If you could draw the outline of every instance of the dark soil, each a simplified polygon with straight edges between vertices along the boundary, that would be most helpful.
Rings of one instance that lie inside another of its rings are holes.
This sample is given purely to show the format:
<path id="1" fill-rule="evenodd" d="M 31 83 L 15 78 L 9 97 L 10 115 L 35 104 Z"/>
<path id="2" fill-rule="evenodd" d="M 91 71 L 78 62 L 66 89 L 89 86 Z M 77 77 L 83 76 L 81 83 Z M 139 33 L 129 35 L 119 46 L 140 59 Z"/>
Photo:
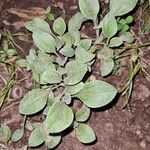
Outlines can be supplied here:
<path id="1" fill-rule="evenodd" d="M 68 135 L 64 136 L 61 144 L 55 149 L 60 150 L 150 150 L 150 79 L 146 77 L 141 74 L 139 74 L 135 81 L 134 90 L 132 96 L 131 101 L 129 106 L 122 111 L 121 108 L 125 101 L 125 98 L 122 96 L 116 98 L 109 106 L 97 110 L 93 110 L 92 115 L 88 123 L 92 126 L 96 133 L 97 137 L 97 142 L 92 145 L 84 145 L 80 143 L 75 137 L 74 131 Z M 77 0 L 34 0 L 0 0 L 0 28 L 6 28 L 13 32 L 27 32 L 23 26 L 26 21 L 28 21 L 28 18 L 22 18 L 19 13 L 29 10 L 30 14 L 28 13 L 29 16 L 37 17 L 41 15 L 44 10 L 50 5 L 55 16 L 60 16 L 67 20 L 74 14 L 77 12 L 78 8 Z M 12 96 L 10 91 L 10 99 L 0 111 L 0 123 L 6 123 L 11 129 L 13 131 L 20 127 L 21 122 L 23 121 L 23 117 L 19 114 L 18 109 L 19 102 L 23 95 L 18 98 Z M 119 87 L 121 83 L 126 83 L 128 75 L 128 71 L 129 59 L 123 59 L 121 63 L 121 67 L 117 73 L 117 74 L 110 77 L 106 79 L 103 79 L 117 87 Z M 20 71 L 21 70 L 16 69 L 16 84 L 14 84 L 13 89 L 17 86 L 21 89 L 24 94 L 32 88 L 32 84 L 27 83 L 32 83 L 31 78 L 31 73 L 29 73 L 24 70 Z M 138 31 L 141 30 L 140 22 L 144 16 L 140 16 L 140 10 L 138 10 L 134 13 L 136 23 L 132 30 L 136 30 L 137 40 L 144 41 L 148 41 L 150 36 L 149 34 L 144 34 L 141 36 Z M 27 140 L 30 134 L 27 132 L 24 136 L 22 140 L 16 143 L 9 142 L 5 150 L 26 150 Z M 32 45 L 31 43 L 21 42 L 17 42 L 23 51 L 17 50 L 21 57 L 25 57 L 28 53 L 28 51 Z M 148 52 L 143 54 L 143 59 L 146 64 L 144 62 L 143 64 L 150 73 L 150 53 Z M 95 36 L 91 29 L 91 23 L 87 23 L 82 30 L 85 34 L 91 37 Z M 93 77 L 97 79 L 101 79 L 99 72 L 99 62 L 96 62 L 93 67 Z M 7 80 L 7 74 L 1 66 L 0 71 L 0 77 L 2 76 Z M 42 11 L 39 13 L 37 13 L 30 11 L 33 7 L 39 7 L 35 9 Z M 18 14 L 14 14 L 9 11 L 13 8 L 17 9 Z M 42 120 L 42 116 L 40 117 L 36 116 L 32 119 L 38 121 Z M 0 90 L 4 85 L 4 81 L 0 79 Z M 17 81 L 25 77 L 26 79 L 18 83 Z M 38 149 L 41 150 L 46 150 L 45 146 Z"/>

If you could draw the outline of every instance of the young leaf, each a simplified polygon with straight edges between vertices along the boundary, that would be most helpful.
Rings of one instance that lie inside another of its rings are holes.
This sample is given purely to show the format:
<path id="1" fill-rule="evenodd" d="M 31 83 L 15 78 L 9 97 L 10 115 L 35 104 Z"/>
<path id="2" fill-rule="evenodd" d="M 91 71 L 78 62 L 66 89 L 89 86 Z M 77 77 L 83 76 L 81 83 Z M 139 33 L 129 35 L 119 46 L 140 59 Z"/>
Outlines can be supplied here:
<path id="1" fill-rule="evenodd" d="M 110 12 L 115 16 L 120 16 L 124 15 L 133 10 L 136 5 L 138 1 L 139 0 L 110 0 Z"/>
<path id="2" fill-rule="evenodd" d="M 97 80 L 93 81 L 92 81 L 88 83 L 85 83 L 85 85 L 81 91 L 77 94 L 77 97 L 86 105 L 91 108 L 96 108 L 104 106 L 111 102 L 113 100 L 117 93 L 117 90 L 111 85 L 103 81 Z"/>
<path id="3" fill-rule="evenodd" d="M 54 21 L 53 28 L 53 29 L 58 35 L 62 36 L 64 33 L 66 29 L 66 25 L 64 20 L 60 17 L 58 18 Z"/>
<path id="4" fill-rule="evenodd" d="M 79 6 L 80 10 L 84 16 L 88 19 L 90 19 L 94 21 L 95 22 L 97 18 L 97 16 L 99 12 L 100 7 L 99 2 L 98 0 L 79 0 Z"/>
<path id="5" fill-rule="evenodd" d="M 2 124 L 0 128 L 0 141 L 6 143 L 10 140 L 11 136 L 11 131 L 9 127 L 5 124 Z"/>
<path id="6" fill-rule="evenodd" d="M 76 121 L 79 122 L 84 122 L 89 118 L 90 114 L 90 109 L 84 105 L 75 113 L 75 115 Z"/>
<path id="7" fill-rule="evenodd" d="M 28 62 L 26 62 L 28 61 L 24 59 L 20 59 L 16 61 L 16 64 L 20 67 L 22 68 L 27 67 Z"/>
<path id="8" fill-rule="evenodd" d="M 134 40 L 133 34 L 130 33 L 130 32 L 126 32 L 124 33 L 119 37 L 124 41 L 130 43 L 132 43 Z"/>
<path id="9" fill-rule="evenodd" d="M 79 82 L 81 83 L 71 86 L 66 86 L 64 92 L 62 93 L 73 95 L 77 94 L 84 86 L 84 83 L 83 82 Z"/>
<path id="10" fill-rule="evenodd" d="M 101 60 L 101 64 L 100 68 L 101 74 L 103 77 L 106 76 L 111 73 L 114 67 L 114 61 L 111 59 L 108 60 L 104 61 L 106 60 L 102 61 Z"/>
<path id="11" fill-rule="evenodd" d="M 118 37 L 115 37 L 111 39 L 109 45 L 109 47 L 117 47 L 121 45 L 123 43 L 122 38 Z"/>
<path id="12" fill-rule="evenodd" d="M 65 67 L 67 74 L 67 76 L 64 80 L 64 82 L 68 85 L 74 85 L 80 82 L 86 73 L 87 71 L 87 65 L 80 63 L 82 62 L 75 61 L 71 61 L 67 63 Z"/>
<path id="13" fill-rule="evenodd" d="M 102 33 L 103 33 L 105 37 L 110 38 L 116 34 L 117 32 L 117 22 L 114 16 L 110 13 L 109 13 L 104 17 L 102 27 Z"/>
<path id="14" fill-rule="evenodd" d="M 42 132 L 40 128 L 38 128 L 33 131 L 32 132 L 29 138 L 28 142 L 30 147 L 36 147 L 40 145 L 44 142 L 44 138 Z"/>
<path id="15" fill-rule="evenodd" d="M 55 53 L 55 48 L 56 44 L 54 39 L 50 34 L 43 32 L 33 32 L 33 35 L 32 35 L 35 45 L 41 50 L 48 53 Z"/>
<path id="16" fill-rule="evenodd" d="M 92 41 L 91 39 L 85 39 L 81 41 L 78 47 L 78 49 L 83 48 L 81 49 L 87 50 L 91 47 Z"/>
<path id="17" fill-rule="evenodd" d="M 19 128 L 21 129 L 18 129 L 12 134 L 11 139 L 13 142 L 17 142 L 18 141 L 23 137 L 24 133 L 24 129 L 23 128 Z"/>
<path id="18" fill-rule="evenodd" d="M 73 57 L 75 53 L 74 49 L 70 47 L 66 47 L 66 46 L 62 48 L 59 52 L 63 55 L 67 57 Z"/>
<path id="19" fill-rule="evenodd" d="M 42 74 L 41 79 L 41 80 L 46 82 L 47 83 L 53 84 L 58 83 L 60 83 L 62 79 L 61 75 L 56 71 L 47 70 Z"/>
<path id="20" fill-rule="evenodd" d="M 49 109 L 46 120 L 46 125 L 49 133 L 58 133 L 64 130 L 70 126 L 73 121 L 74 116 L 72 110 L 63 102 L 57 102 Z"/>
<path id="21" fill-rule="evenodd" d="M 44 108 L 47 102 L 48 92 L 48 91 L 40 89 L 33 89 L 33 90 L 27 93 L 21 101 L 19 107 L 19 112 L 22 114 L 29 115 L 34 114 L 38 112 Z"/>
<path id="22" fill-rule="evenodd" d="M 86 20 L 87 20 L 82 13 L 79 12 L 77 13 L 69 20 L 68 27 L 69 32 L 75 32 L 76 30 L 80 29 L 82 23 Z"/>
<path id="23" fill-rule="evenodd" d="M 42 19 L 38 18 L 36 18 L 26 23 L 25 27 L 30 31 L 33 32 L 38 32 L 36 31 L 41 32 L 45 32 L 51 34 L 51 31 L 48 23 Z"/>
<path id="24" fill-rule="evenodd" d="M 63 35 L 63 39 L 65 43 L 66 48 L 67 47 L 71 47 L 72 46 L 74 42 L 74 38 L 71 32 L 67 32 L 67 33 Z"/>
<path id="25" fill-rule="evenodd" d="M 85 144 L 91 143 L 96 140 L 96 138 L 95 134 L 93 130 L 89 125 L 83 124 L 79 124 L 79 125 L 76 129 L 76 136 L 80 142 L 81 142 Z"/>
<path id="26" fill-rule="evenodd" d="M 62 98 L 62 101 L 66 103 L 68 106 L 71 102 L 71 100 L 72 100 L 70 95 L 69 94 L 65 94 Z"/>

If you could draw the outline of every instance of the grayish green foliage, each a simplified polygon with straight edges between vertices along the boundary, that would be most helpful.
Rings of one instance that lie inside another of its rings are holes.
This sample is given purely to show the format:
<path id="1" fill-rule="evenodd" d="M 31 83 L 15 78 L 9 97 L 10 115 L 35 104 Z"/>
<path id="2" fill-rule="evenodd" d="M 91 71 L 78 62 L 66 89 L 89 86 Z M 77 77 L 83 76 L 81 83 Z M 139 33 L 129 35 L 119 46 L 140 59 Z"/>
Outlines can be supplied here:
<path id="1" fill-rule="evenodd" d="M 19 128 L 21 129 L 18 129 L 12 134 L 11 139 L 13 142 L 17 142 L 18 141 L 23 137 L 24 133 L 24 129 L 23 128 Z"/>

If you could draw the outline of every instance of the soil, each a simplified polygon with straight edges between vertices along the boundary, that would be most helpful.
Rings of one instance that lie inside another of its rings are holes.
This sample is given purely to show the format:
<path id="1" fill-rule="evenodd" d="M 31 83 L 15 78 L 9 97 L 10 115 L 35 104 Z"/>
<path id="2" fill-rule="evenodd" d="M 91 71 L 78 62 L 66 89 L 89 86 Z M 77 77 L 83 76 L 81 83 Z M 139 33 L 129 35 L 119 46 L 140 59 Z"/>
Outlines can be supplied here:
<path id="1" fill-rule="evenodd" d="M 91 145 L 84 145 L 80 143 L 75 137 L 74 132 L 64 136 L 62 141 L 57 150 L 150 150 L 150 79 L 140 73 L 135 80 L 134 88 L 132 96 L 130 103 L 126 108 L 122 110 L 121 108 L 125 101 L 124 96 L 119 96 L 109 105 L 103 108 L 96 110 L 94 110 L 88 123 L 93 128 L 96 133 L 97 137 L 97 141 Z M 28 16 L 32 16 L 36 17 L 42 16 L 43 12 L 48 6 L 52 6 L 52 10 L 56 17 L 59 16 L 63 17 L 67 21 L 74 14 L 77 12 L 78 8 L 77 0 L 9 0 L 0 0 L 0 28 L 2 29 L 6 28 L 13 32 L 22 32 L 26 33 L 27 32 L 23 26 L 25 22 L 30 18 L 26 17 L 22 17 L 24 12 L 28 13 Z M 0 123 L 5 123 L 11 128 L 12 132 L 19 128 L 23 118 L 18 112 L 18 106 L 20 101 L 24 94 L 32 88 L 31 73 L 21 69 L 16 68 L 16 75 L 15 80 L 16 82 L 13 87 L 9 94 L 10 98 L 4 106 L 0 111 Z M 127 57 L 121 61 L 121 67 L 116 74 L 104 79 L 101 78 L 99 71 L 99 63 L 97 60 L 93 67 L 93 77 L 97 79 L 101 79 L 106 81 L 117 87 L 119 87 L 121 83 L 126 83 L 128 75 L 128 71 L 129 61 Z M 139 15 L 141 10 L 137 9 L 134 13 L 135 20 L 135 24 L 133 27 L 133 31 L 135 30 L 136 35 L 138 42 L 149 41 L 150 35 L 146 33 L 140 34 L 142 18 L 143 16 Z M 30 134 L 27 132 L 22 139 L 22 140 L 16 143 L 9 142 L 5 150 L 26 150 L 27 140 Z M 17 41 L 22 50 L 17 49 L 20 57 L 25 57 L 28 53 L 29 49 L 33 46 L 31 43 Z M 143 64 L 149 73 L 150 71 L 150 55 L 149 50 L 143 54 Z M 81 31 L 88 36 L 93 37 L 96 35 L 92 32 L 91 23 L 87 23 Z M 2 80 L 1 76 L 7 81 L 8 75 L 4 68 L 0 67 L 0 90 L 4 85 L 4 80 Z M 10 94 L 16 87 L 20 89 L 21 94 L 17 97 L 14 97 Z M 31 119 L 38 121 L 43 120 L 42 116 L 38 117 L 36 116 Z M 42 146 L 39 150 L 46 150 L 46 147 Z M 12 10 L 16 10 L 18 12 L 13 14 Z M 19 80 L 25 78 L 25 80 Z"/>

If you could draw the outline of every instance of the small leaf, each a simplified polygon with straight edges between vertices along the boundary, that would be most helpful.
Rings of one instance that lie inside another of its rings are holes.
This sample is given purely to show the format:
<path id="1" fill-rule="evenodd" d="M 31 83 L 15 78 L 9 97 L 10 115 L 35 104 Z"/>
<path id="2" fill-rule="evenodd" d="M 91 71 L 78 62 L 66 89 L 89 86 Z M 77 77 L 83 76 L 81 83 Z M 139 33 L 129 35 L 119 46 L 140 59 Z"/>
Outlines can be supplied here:
<path id="1" fill-rule="evenodd" d="M 84 86 L 84 83 L 83 82 L 79 82 L 81 83 L 71 86 L 66 86 L 64 92 L 62 93 L 73 95 L 77 94 Z"/>
<path id="2" fill-rule="evenodd" d="M 44 72 L 41 77 L 41 80 L 46 82 L 47 83 L 53 84 L 58 83 L 60 83 L 62 79 L 61 75 L 56 71 L 54 71 L 48 70 Z"/>
<path id="3" fill-rule="evenodd" d="M 5 52 L 8 58 L 9 56 L 9 58 L 17 54 L 17 51 L 14 49 L 7 49 Z"/>
<path id="4" fill-rule="evenodd" d="M 11 136 L 11 131 L 9 127 L 5 124 L 1 124 L 0 131 L 0 141 L 6 143 L 10 140 Z"/>
<path id="5" fill-rule="evenodd" d="M 73 121 L 74 116 L 72 110 L 63 102 L 57 102 L 49 109 L 46 120 L 46 125 L 49 133 L 58 133 L 64 130 L 70 126 Z"/>
<path id="6" fill-rule="evenodd" d="M 133 17 L 131 16 L 129 16 L 125 19 L 127 24 L 129 24 L 133 22 Z"/>
<path id="7" fill-rule="evenodd" d="M 66 29 L 66 25 L 64 20 L 60 17 L 55 20 L 53 25 L 53 29 L 57 34 L 62 36 L 64 33 Z"/>
<path id="8" fill-rule="evenodd" d="M 22 68 L 27 67 L 28 62 L 26 62 L 28 61 L 24 59 L 20 59 L 16 61 L 16 64 L 20 67 Z"/>
<path id="9" fill-rule="evenodd" d="M 50 34 L 43 32 L 33 32 L 33 35 L 32 35 L 35 45 L 41 50 L 48 53 L 55 53 L 55 48 L 56 44 L 54 39 Z"/>
<path id="10" fill-rule="evenodd" d="M 64 80 L 64 82 L 68 85 L 73 85 L 79 83 L 83 78 L 87 71 L 87 67 L 86 65 L 81 63 L 77 61 L 71 61 L 67 63 L 65 67 L 67 74 L 67 76 Z"/>
<path id="11" fill-rule="evenodd" d="M 62 98 L 62 101 L 66 103 L 68 106 L 71 102 L 71 100 L 72 100 L 70 95 L 69 94 L 65 94 Z"/>
<path id="12" fill-rule="evenodd" d="M 76 121 L 79 122 L 84 122 L 89 118 L 90 114 L 90 109 L 84 105 L 75 113 L 75 115 Z"/>
<path id="13" fill-rule="evenodd" d="M 111 39 L 109 45 L 109 47 L 116 47 L 120 46 L 123 42 L 121 38 L 119 37 L 115 37 Z"/>
<path id="14" fill-rule="evenodd" d="M 45 32 L 51 34 L 51 31 L 48 23 L 42 19 L 38 18 L 36 18 L 26 23 L 25 27 L 30 31 L 33 32 L 38 32 L 36 31 L 41 32 Z"/>
<path id="15" fill-rule="evenodd" d="M 133 10 L 136 5 L 138 1 L 139 0 L 110 0 L 110 12 L 115 16 L 120 16 L 124 15 Z"/>
<path id="16" fill-rule="evenodd" d="M 68 47 L 72 47 L 72 46 L 74 42 L 74 38 L 72 34 L 73 33 L 68 32 L 67 33 L 63 35 L 63 39 L 65 43 L 65 46 Z"/>
<path id="17" fill-rule="evenodd" d="M 130 33 L 130 32 L 126 32 L 124 33 L 119 37 L 124 41 L 130 43 L 132 43 L 134 40 L 133 34 Z"/>
<path id="18" fill-rule="evenodd" d="M 17 142 L 18 141 L 23 137 L 24 133 L 24 129 L 22 128 L 18 129 L 12 134 L 11 140 L 14 142 Z"/>
<path id="19" fill-rule="evenodd" d="M 99 12 L 100 7 L 99 2 L 98 0 L 79 0 L 79 6 L 80 10 L 84 16 L 88 19 L 91 19 L 95 22 L 97 18 L 97 16 Z"/>
<path id="20" fill-rule="evenodd" d="M 117 22 L 113 15 L 110 13 L 108 13 L 104 18 L 103 20 L 102 31 L 105 37 L 110 38 L 116 34 L 117 32 Z"/>
<path id="21" fill-rule="evenodd" d="M 31 134 L 28 141 L 29 142 L 29 146 L 32 147 L 36 147 L 40 145 L 44 142 L 44 138 L 42 132 L 40 128 L 38 128 L 34 130 Z"/>
<path id="22" fill-rule="evenodd" d="M 81 91 L 77 94 L 77 97 L 86 105 L 91 108 L 96 108 L 104 106 L 111 102 L 113 100 L 117 93 L 117 90 L 111 85 L 103 81 L 97 80 L 93 81 L 92 81 L 88 83 L 85 83 L 85 85 Z"/>
<path id="23" fill-rule="evenodd" d="M 79 12 L 77 13 L 69 20 L 68 27 L 69 32 L 73 32 L 79 29 L 80 29 L 82 23 L 86 20 L 87 20 L 82 13 Z"/>
<path id="24" fill-rule="evenodd" d="M 81 142 L 85 144 L 91 143 L 96 140 L 96 138 L 95 134 L 93 130 L 89 125 L 83 124 L 79 124 L 79 125 L 76 129 L 76 136 L 80 142 Z"/>
<path id="25" fill-rule="evenodd" d="M 87 50 L 91 47 L 92 41 L 91 39 L 85 39 L 81 41 L 78 47 L 78 49 L 83 48 L 81 49 Z"/>
<path id="26" fill-rule="evenodd" d="M 29 115 L 34 114 L 38 112 L 44 108 L 47 102 L 48 92 L 48 91 L 40 89 L 33 89 L 33 90 L 27 93 L 21 101 L 19 107 L 19 112 L 22 114 Z"/>
<path id="27" fill-rule="evenodd" d="M 66 46 L 62 48 L 59 52 L 63 55 L 67 57 L 73 57 L 75 53 L 74 49 L 70 47 L 66 47 Z"/>
<path id="28" fill-rule="evenodd" d="M 65 65 L 68 59 L 67 57 L 63 58 L 61 57 L 57 57 L 56 59 L 56 63 L 58 63 L 58 65 L 63 66 Z M 61 75 L 64 75 L 66 73 L 62 74 L 60 71 L 59 69 L 59 71 L 57 70 Z"/>

